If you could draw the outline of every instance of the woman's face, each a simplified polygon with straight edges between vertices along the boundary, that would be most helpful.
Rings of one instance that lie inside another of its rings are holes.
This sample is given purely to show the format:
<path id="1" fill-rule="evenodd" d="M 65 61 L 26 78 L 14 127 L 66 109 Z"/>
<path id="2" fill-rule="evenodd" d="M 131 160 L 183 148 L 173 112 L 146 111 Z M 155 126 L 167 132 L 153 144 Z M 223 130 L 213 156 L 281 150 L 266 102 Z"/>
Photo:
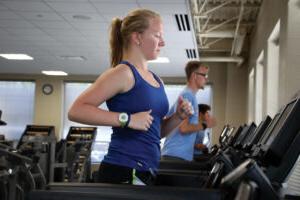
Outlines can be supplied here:
<path id="1" fill-rule="evenodd" d="M 144 32 L 140 34 L 140 48 L 146 60 L 153 60 L 157 58 L 159 54 L 162 47 L 166 45 L 163 39 L 163 26 L 160 18 L 154 18 L 149 20 L 149 27 Z"/>

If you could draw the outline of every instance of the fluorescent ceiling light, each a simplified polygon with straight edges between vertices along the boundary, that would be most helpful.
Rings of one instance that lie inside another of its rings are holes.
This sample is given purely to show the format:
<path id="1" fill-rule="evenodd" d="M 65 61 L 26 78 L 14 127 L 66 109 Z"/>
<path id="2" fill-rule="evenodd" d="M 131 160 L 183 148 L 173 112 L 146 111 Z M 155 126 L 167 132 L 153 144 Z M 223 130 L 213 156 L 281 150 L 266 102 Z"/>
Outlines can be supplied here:
<path id="1" fill-rule="evenodd" d="M 170 63 L 170 62 L 169 58 L 165 57 L 158 57 L 157 59 L 148 61 L 150 63 Z"/>
<path id="2" fill-rule="evenodd" d="M 61 71 L 42 71 L 42 73 L 46 75 L 59 76 L 66 76 L 69 75 L 65 72 Z"/>
<path id="3" fill-rule="evenodd" d="M 33 57 L 30 56 L 26 54 L 0 54 L 1 57 L 11 60 L 33 60 Z"/>

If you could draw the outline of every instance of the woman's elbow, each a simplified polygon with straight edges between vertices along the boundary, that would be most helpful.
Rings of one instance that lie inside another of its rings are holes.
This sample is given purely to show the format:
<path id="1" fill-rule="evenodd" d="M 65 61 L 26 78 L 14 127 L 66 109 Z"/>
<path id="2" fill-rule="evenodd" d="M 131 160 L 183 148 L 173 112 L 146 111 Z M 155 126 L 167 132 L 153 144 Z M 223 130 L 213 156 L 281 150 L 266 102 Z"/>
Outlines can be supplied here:
<path id="1" fill-rule="evenodd" d="M 72 110 L 70 109 L 68 112 L 68 118 L 70 121 L 74 121 L 74 114 Z"/>
<path id="2" fill-rule="evenodd" d="M 76 112 L 77 114 L 76 110 L 77 110 L 75 105 L 73 104 L 69 110 L 68 113 L 68 119 L 71 121 L 76 121 L 77 117 L 77 116 Z"/>

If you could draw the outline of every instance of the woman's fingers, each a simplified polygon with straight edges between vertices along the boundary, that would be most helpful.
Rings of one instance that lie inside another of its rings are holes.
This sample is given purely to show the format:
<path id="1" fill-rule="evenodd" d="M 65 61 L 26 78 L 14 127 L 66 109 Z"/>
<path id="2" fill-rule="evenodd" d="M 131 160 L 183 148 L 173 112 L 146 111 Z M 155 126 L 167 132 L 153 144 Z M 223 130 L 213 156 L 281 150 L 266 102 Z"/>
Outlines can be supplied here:
<path id="1" fill-rule="evenodd" d="M 136 113 L 131 115 L 131 122 L 129 123 L 129 127 L 133 129 L 139 130 L 146 131 L 150 128 L 153 122 L 153 116 L 151 116 L 152 109 L 148 111 Z"/>

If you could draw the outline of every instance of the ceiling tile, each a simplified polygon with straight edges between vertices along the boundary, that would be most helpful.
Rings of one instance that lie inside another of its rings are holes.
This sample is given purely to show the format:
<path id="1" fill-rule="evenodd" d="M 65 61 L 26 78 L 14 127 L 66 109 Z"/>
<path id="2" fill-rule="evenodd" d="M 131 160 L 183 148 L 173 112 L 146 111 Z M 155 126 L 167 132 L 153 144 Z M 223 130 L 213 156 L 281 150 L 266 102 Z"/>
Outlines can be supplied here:
<path id="1" fill-rule="evenodd" d="M 115 2 L 111 1 L 110 3 L 94 3 L 94 5 L 96 8 L 100 13 L 101 14 L 109 14 L 118 16 L 121 15 L 126 15 L 128 12 L 137 8 L 139 8 L 139 5 L 135 3 L 119 3 L 117 7 Z"/>
<path id="2" fill-rule="evenodd" d="M 98 74 L 109 68 L 109 28 L 112 18 L 116 16 L 124 17 L 130 11 L 141 6 L 156 10 L 161 14 L 164 24 L 166 46 L 162 50 L 160 55 L 170 57 L 171 63 L 167 64 L 151 64 L 151 68 L 159 75 L 175 76 L 183 73 L 183 67 L 187 59 L 185 53 L 185 48 L 195 48 L 193 39 L 192 32 L 179 32 L 175 20 L 174 13 L 188 13 L 185 0 L 75 0 L 10 0 L 4 1 L 0 0 L 0 9 L 6 12 L 0 12 L 0 41 L 1 51 L 27 52 L 35 57 L 34 62 L 8 62 L 0 60 L 1 67 L 0 72 L 38 73 L 46 68 L 54 68 L 64 70 L 72 74 Z M 58 57 L 62 55 L 84 56 L 88 59 L 83 62 L 66 61 Z M 92 17 L 90 20 L 73 19 L 73 15 L 80 15 Z"/>
<path id="3" fill-rule="evenodd" d="M 71 29 L 72 27 L 71 25 L 64 21 L 40 21 L 36 20 L 31 22 L 33 23 L 40 28 L 44 28 L 61 29 Z"/>
<path id="4" fill-rule="evenodd" d="M 34 25 L 26 21 L 21 19 L 22 20 L 10 19 L 0 19 L 0 27 L 13 28 L 34 28 Z"/>
<path id="5" fill-rule="evenodd" d="M 25 18 L 25 19 L 30 20 L 48 21 L 58 21 L 63 20 L 63 18 L 52 11 L 53 12 L 40 12 L 36 11 L 30 12 L 16 11 L 17 14 L 19 14 Z"/>
<path id="6" fill-rule="evenodd" d="M 8 10 L 10 9 L 5 6 L 0 2 L 0 11 L 3 11 Z"/>
<path id="7" fill-rule="evenodd" d="M 36 28 L 7 28 L 5 29 L 13 35 L 16 36 L 24 36 L 24 35 L 36 37 L 41 37 L 45 36 L 45 33 L 42 31 Z"/>
<path id="8" fill-rule="evenodd" d="M 114 3 L 115 5 L 124 4 L 136 4 L 137 1 L 135 0 L 112 0 L 114 1 L 110 0 L 90 0 L 90 2 L 95 3 L 101 4 L 108 3 Z"/>
<path id="9" fill-rule="evenodd" d="M 7 32 L 4 28 L 0 28 L 0 36 L 1 38 L 5 36 L 9 36 L 9 32 Z M 1 40 L 0 39 L 0 41 L 1 41 Z"/>
<path id="10" fill-rule="evenodd" d="M 50 7 L 48 7 L 45 3 L 37 1 L 28 1 L 20 0 L 18 1 L 2 1 L 1 3 L 5 6 L 14 11 L 36 11 L 43 12 L 52 11 Z"/>
<path id="11" fill-rule="evenodd" d="M 64 29 L 50 28 L 44 28 L 41 30 L 50 36 L 54 37 L 55 38 L 56 36 L 67 37 L 78 37 L 82 35 L 81 33 L 77 31 L 72 28 L 68 29 Z"/>
<path id="12" fill-rule="evenodd" d="M 106 21 L 103 17 L 97 13 L 83 13 L 79 12 L 73 13 L 68 12 L 64 12 L 59 14 L 66 20 L 70 22 L 79 23 L 83 24 L 84 23 L 89 23 L 94 22 L 92 23 L 99 22 L 104 22 Z M 84 19 L 86 17 L 90 19 Z M 82 19 L 80 18 L 84 18 Z"/>
<path id="13" fill-rule="evenodd" d="M 108 30 L 109 26 L 107 23 L 100 23 L 102 22 L 96 23 L 91 23 L 75 22 L 71 22 L 72 26 L 74 27 L 78 30 L 82 32 L 83 31 L 93 31 L 93 30 L 97 32 L 101 30 L 101 31 L 105 31 L 106 32 Z"/>
<path id="14" fill-rule="evenodd" d="M 3 10 L 5 11 L 1 11 L 0 14 L 0 19 L 20 19 L 23 18 L 13 12 L 8 10 Z"/>
<path id="15" fill-rule="evenodd" d="M 146 0 L 136 0 L 137 2 L 137 3 L 141 4 L 145 3 L 158 4 L 163 4 L 168 3 L 172 4 L 173 3 L 179 3 L 184 4 L 187 2 L 184 0 L 150 0 L 152 1 Z"/>
<path id="16" fill-rule="evenodd" d="M 49 2 L 63 2 L 67 3 L 70 2 L 68 3 L 72 2 L 87 3 L 90 1 L 88 0 L 44 0 L 42 1 Z"/>
<path id="17" fill-rule="evenodd" d="M 48 2 L 47 4 L 52 7 L 52 8 L 58 12 L 69 12 L 90 13 L 95 13 L 97 12 L 95 8 L 89 3 L 73 2 L 74 1 L 70 2 Z"/>
<path id="18" fill-rule="evenodd" d="M 167 3 L 161 4 L 163 3 L 158 4 L 146 3 L 140 3 L 139 5 L 143 8 L 150 9 L 157 12 L 161 14 L 174 14 L 178 13 L 182 14 L 187 13 L 187 8 L 185 4 L 181 3 Z"/>

